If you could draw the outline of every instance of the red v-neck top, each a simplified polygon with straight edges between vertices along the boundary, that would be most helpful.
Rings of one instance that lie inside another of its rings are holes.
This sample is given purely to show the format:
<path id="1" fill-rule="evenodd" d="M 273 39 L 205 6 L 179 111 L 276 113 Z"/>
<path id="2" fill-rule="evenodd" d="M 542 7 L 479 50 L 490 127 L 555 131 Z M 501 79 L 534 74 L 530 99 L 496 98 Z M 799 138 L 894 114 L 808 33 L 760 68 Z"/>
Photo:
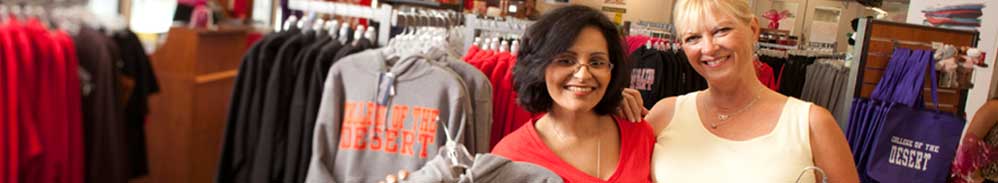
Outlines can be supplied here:
<path id="1" fill-rule="evenodd" d="M 541 139 L 533 124 L 543 115 L 539 115 L 521 127 L 501 140 L 493 150 L 494 154 L 516 161 L 532 163 L 546 168 L 561 176 L 565 182 L 626 182 L 630 183 L 645 182 L 651 182 L 650 171 L 651 158 L 653 147 L 655 141 L 652 129 L 647 122 L 632 123 L 620 118 L 614 118 L 619 128 L 620 140 L 620 156 L 615 171 L 609 180 L 603 180 L 589 175 L 565 162 L 550 149 L 546 145 Z"/>

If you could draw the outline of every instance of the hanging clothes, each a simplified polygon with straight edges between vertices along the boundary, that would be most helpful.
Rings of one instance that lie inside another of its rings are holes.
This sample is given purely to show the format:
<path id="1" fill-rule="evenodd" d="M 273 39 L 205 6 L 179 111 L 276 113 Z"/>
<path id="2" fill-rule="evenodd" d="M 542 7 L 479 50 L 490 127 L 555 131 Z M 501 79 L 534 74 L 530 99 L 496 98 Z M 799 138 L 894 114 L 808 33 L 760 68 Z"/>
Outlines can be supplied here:
<path id="1" fill-rule="evenodd" d="M 284 151 L 286 151 L 286 159 L 284 164 L 283 177 L 283 182 L 291 182 L 296 181 L 296 176 L 300 170 L 307 167 L 303 166 L 299 166 L 301 160 L 307 159 L 307 156 L 303 157 L 303 154 L 298 152 L 305 146 L 311 146 L 303 142 L 308 141 L 309 143 L 312 139 L 303 139 L 306 129 L 304 126 L 306 122 L 304 121 L 307 107 L 309 78 L 311 80 L 311 74 L 320 50 L 323 45 L 331 41 L 330 36 L 313 32 L 313 34 L 317 34 L 314 41 L 308 44 L 299 55 L 300 59 L 297 67 L 293 73 L 298 73 L 295 77 L 293 85 L 293 92 L 289 106 L 288 130 L 287 135 L 288 143 Z"/>
<path id="2" fill-rule="evenodd" d="M 463 82 L 458 76 L 430 63 L 424 56 L 418 55 L 403 58 L 383 56 L 382 50 L 371 50 L 349 56 L 334 64 L 326 81 L 326 88 L 315 129 L 312 159 L 306 181 L 315 182 L 367 182 L 381 180 L 387 175 L 402 169 L 416 170 L 423 166 L 444 142 L 445 132 L 463 134 L 470 130 L 465 128 L 470 101 Z"/>
<path id="3" fill-rule="evenodd" d="M 126 142 L 128 146 L 130 177 L 137 177 L 149 174 L 145 130 L 146 117 L 149 113 L 148 102 L 148 97 L 160 91 L 155 72 L 152 67 L 148 56 L 139 38 L 132 31 L 117 31 L 110 37 L 120 49 L 120 73 L 119 77 L 123 84 L 122 88 L 126 90 L 120 94 L 126 96 L 127 95 L 124 108 L 126 128 Z"/>
<path id="4" fill-rule="evenodd" d="M 329 67 L 337 60 L 335 56 L 341 53 L 345 55 L 372 48 L 371 41 L 364 38 L 345 44 L 324 31 L 293 29 L 266 35 L 251 46 L 242 60 L 230 103 L 219 166 L 215 178 L 216 182 L 304 182 L 311 155 L 312 134 L 321 96 L 323 83 Z"/>
<path id="5" fill-rule="evenodd" d="M 426 54 L 428 59 L 439 61 L 434 63 L 439 65 L 454 72 L 464 81 L 466 89 L 466 93 L 470 95 L 471 100 L 468 128 L 472 130 L 471 133 L 464 133 L 465 145 L 470 147 L 469 151 L 482 153 L 491 151 L 490 141 L 491 137 L 493 105 L 493 92 L 494 88 L 487 76 L 474 66 L 470 64 L 454 58 L 445 58 L 451 55 L 442 50 L 435 49 Z"/>
<path id="6" fill-rule="evenodd" d="M 472 45 L 464 57 L 464 61 L 478 69 L 487 77 L 492 87 L 492 105 L 491 120 L 490 124 L 480 120 L 476 123 L 480 125 L 490 125 L 489 129 L 488 138 L 482 137 L 482 139 L 488 139 L 488 148 L 484 148 L 486 153 L 493 147 L 506 135 L 511 133 L 524 124 L 534 115 L 528 112 L 516 103 L 517 94 L 512 86 L 512 70 L 517 58 L 510 52 L 503 52 L 492 50 L 482 50 L 476 45 Z M 480 146 L 478 150 L 484 150 Z"/>
<path id="7" fill-rule="evenodd" d="M 7 75 L 2 79 L 5 83 L 5 95 L 4 99 L 6 107 L 5 114 L 8 118 L 4 127 L 4 164 L 2 169 L 6 175 L 2 181 L 14 183 L 28 180 L 23 174 L 31 172 L 25 169 L 32 164 L 31 160 L 41 156 L 42 150 L 41 138 L 38 134 L 37 123 L 31 118 L 30 113 L 37 109 L 25 104 L 34 104 L 25 97 L 30 92 L 36 92 L 31 90 L 30 84 L 36 82 L 31 80 L 34 71 L 32 66 L 35 62 L 32 52 L 40 50 L 32 50 L 27 37 L 24 32 L 26 28 L 19 22 L 13 18 L 7 18 L 2 37 L 4 50 L 4 71 Z"/>
<path id="8" fill-rule="evenodd" d="M 267 35 L 252 45 L 242 61 L 233 91 L 218 171 L 215 180 L 219 182 L 303 182 L 317 178 L 329 178 L 324 180 L 353 180 L 352 175 L 371 176 L 357 180 L 373 180 L 375 172 L 389 169 L 396 170 L 421 166 L 443 141 L 435 137 L 443 137 L 445 130 L 435 124 L 446 124 L 449 131 L 460 137 L 462 142 L 473 152 L 487 152 L 491 112 L 474 112 L 479 108 L 491 111 L 492 87 L 486 76 L 473 67 L 440 50 L 427 51 L 422 48 L 398 48 L 421 50 L 417 55 L 378 55 L 382 61 L 374 68 L 357 62 L 372 62 L 366 53 L 382 52 L 388 49 L 370 50 L 375 47 L 374 40 L 365 37 L 353 38 L 330 34 L 322 30 L 304 30 L 292 29 Z M 375 169 L 364 167 L 332 169 L 335 166 L 360 166 L 352 161 L 343 160 L 328 164 L 316 163 L 316 158 L 332 155 L 369 157 L 380 154 L 410 160 L 399 162 L 383 162 Z M 385 98 L 373 99 L 374 93 L 342 93 L 343 87 L 370 90 L 378 89 L 378 75 L 358 74 L 354 72 L 375 73 L 390 69 L 397 69 L 392 92 L 418 91 L 414 93 L 380 93 Z M 367 143 L 377 139 L 380 144 L 365 144 L 365 147 L 388 145 L 386 132 L 394 138 L 395 152 L 386 154 L 377 150 L 332 148 L 340 144 L 339 135 L 329 139 L 329 133 L 344 134 Z M 395 118 L 370 118 L 372 129 L 362 132 L 355 128 L 358 113 L 348 113 L 350 118 L 328 118 L 327 113 L 341 114 L 359 104 L 374 110 L 387 109 L 371 116 L 400 115 Z M 418 90 L 439 90 L 440 98 L 428 97 Z M 384 120 L 405 120 L 401 127 L 387 126 Z M 351 101 L 329 102 L 336 96 L 346 95 Z M 330 80 L 332 74 L 350 72 L 338 80 Z M 352 84 L 335 87 L 329 85 L 346 81 Z M 398 154 L 403 150 L 426 154 Z M 385 102 L 374 106 L 365 105 L 378 100 Z M 356 66 L 337 70 L 343 64 Z M 428 118 L 430 114 L 439 115 L 439 119 Z"/>
<path id="9" fill-rule="evenodd" d="M 769 65 L 763 63 L 758 60 L 753 60 L 753 64 L 755 68 L 756 74 L 758 78 L 766 87 L 776 91 L 779 89 L 779 86 L 777 85 L 773 70 Z"/>
<path id="10" fill-rule="evenodd" d="M 50 23 L 31 16 L 24 18 L 5 17 L 0 27 L 0 71 L 0 123 L 4 129 L 0 139 L 4 145 L 0 145 L 0 171 L 3 178 L 0 182 L 126 182 L 131 178 L 147 174 L 149 169 L 145 162 L 144 125 L 147 112 L 146 97 L 158 91 L 155 78 L 147 57 L 137 39 L 116 36 L 135 35 L 127 30 L 113 30 L 102 27 L 103 32 L 87 27 L 80 28 L 73 37 L 61 28 L 49 27 Z"/>
<path id="11" fill-rule="evenodd" d="M 801 99 L 812 102 L 817 105 L 824 107 L 830 111 L 837 120 L 842 128 L 845 129 L 845 117 L 841 108 L 846 100 L 841 100 L 845 92 L 845 86 L 848 79 L 848 67 L 844 66 L 844 60 L 822 59 L 818 59 L 815 63 L 807 67 L 808 74 L 805 78 L 805 83 L 803 87 Z"/>
<path id="12" fill-rule="evenodd" d="M 635 62 L 631 72 L 630 88 L 640 91 L 642 97 L 645 102 L 645 108 L 650 109 L 657 103 L 657 101 L 665 97 L 663 85 L 667 82 L 674 82 L 669 80 L 663 81 L 659 79 L 666 79 L 666 60 L 662 57 L 665 55 L 660 53 L 661 51 L 644 47 L 637 48 L 632 54 L 630 58 Z"/>
<path id="13" fill-rule="evenodd" d="M 791 54 L 785 63 L 780 79 L 780 88 L 779 92 L 787 96 L 798 98 L 800 98 L 806 76 L 808 75 L 807 67 L 813 63 L 816 58 L 811 56 L 793 55 Z"/>

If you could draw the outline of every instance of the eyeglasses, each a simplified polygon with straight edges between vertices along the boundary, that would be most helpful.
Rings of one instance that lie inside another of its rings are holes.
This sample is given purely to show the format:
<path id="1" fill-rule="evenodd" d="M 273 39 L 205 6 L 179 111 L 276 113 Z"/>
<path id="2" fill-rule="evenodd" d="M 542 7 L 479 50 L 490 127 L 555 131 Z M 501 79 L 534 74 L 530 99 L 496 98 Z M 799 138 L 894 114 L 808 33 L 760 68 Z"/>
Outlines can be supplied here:
<path id="1" fill-rule="evenodd" d="M 588 67 L 590 72 L 609 73 L 615 65 L 607 61 L 591 61 L 586 64 L 577 62 L 576 60 L 570 59 L 555 59 L 552 64 L 554 66 L 559 70 L 564 71 L 568 71 L 577 72 L 583 66 Z"/>

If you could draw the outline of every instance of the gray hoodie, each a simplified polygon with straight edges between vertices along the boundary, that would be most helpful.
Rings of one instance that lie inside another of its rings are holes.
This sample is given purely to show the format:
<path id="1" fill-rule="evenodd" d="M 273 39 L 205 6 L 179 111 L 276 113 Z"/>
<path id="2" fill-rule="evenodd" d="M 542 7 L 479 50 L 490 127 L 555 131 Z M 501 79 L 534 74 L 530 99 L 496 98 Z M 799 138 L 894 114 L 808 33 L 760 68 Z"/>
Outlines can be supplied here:
<path id="1" fill-rule="evenodd" d="M 468 120 L 472 121 L 466 129 L 472 130 L 472 133 L 465 133 L 464 141 L 467 146 L 472 148 L 468 150 L 472 153 L 486 153 L 490 152 L 490 143 L 492 124 L 492 111 L 493 87 L 488 77 L 477 68 L 459 59 L 454 57 L 442 50 L 436 49 L 432 49 L 429 53 L 425 54 L 428 59 L 438 61 L 434 63 L 450 69 L 462 78 L 467 88 L 467 93 L 470 94 L 472 100 L 471 109 L 472 114 Z"/>
<path id="2" fill-rule="evenodd" d="M 333 182 L 375 182 L 401 169 L 416 170 L 423 166 L 447 140 L 446 133 L 459 137 L 472 131 L 460 129 L 466 126 L 470 101 L 460 78 L 452 72 L 430 63 L 421 56 L 414 56 L 401 59 L 388 59 L 381 48 L 366 51 L 345 57 L 332 66 L 327 78 L 314 133 L 313 150 L 306 182 L 322 183 Z M 389 78 L 386 73 L 391 73 L 394 79 Z M 448 128 L 445 133 L 444 124 Z"/>
<path id="3" fill-rule="evenodd" d="M 479 182 L 505 182 L 528 183 L 559 183 L 564 182 L 562 178 L 548 169 L 530 163 L 522 162 L 514 162 L 508 159 L 498 156 L 490 154 L 477 154 L 473 163 L 469 165 L 469 169 L 463 172 L 453 169 L 449 159 L 441 155 L 437 156 L 421 169 L 411 174 L 408 179 L 402 182 L 422 183 L 427 182 L 464 183 Z"/>

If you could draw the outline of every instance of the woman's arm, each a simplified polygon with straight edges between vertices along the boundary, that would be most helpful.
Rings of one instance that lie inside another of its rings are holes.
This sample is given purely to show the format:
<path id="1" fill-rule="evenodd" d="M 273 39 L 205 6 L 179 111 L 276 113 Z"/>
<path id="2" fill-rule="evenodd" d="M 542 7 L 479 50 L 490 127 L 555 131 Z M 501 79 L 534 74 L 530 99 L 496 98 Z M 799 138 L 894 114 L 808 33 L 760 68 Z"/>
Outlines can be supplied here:
<path id="1" fill-rule="evenodd" d="M 991 100 L 978 109 L 972 119 L 969 125 L 967 126 L 966 133 L 963 138 L 967 138 L 967 134 L 968 135 L 972 134 L 981 139 L 985 139 L 985 138 L 998 120 L 998 100 Z M 981 173 L 981 170 L 977 170 L 973 175 L 973 180 L 979 182 L 984 180 Z"/>
<path id="2" fill-rule="evenodd" d="M 850 183 L 859 182 L 858 172 L 854 163 L 852 155 L 846 139 L 842 131 L 829 111 L 822 107 L 813 105 L 810 109 L 810 138 L 811 150 L 815 165 L 824 170 L 828 177 L 829 182 L 836 182 L 834 183 L 845 182 Z"/>
<path id="3" fill-rule="evenodd" d="M 644 102 L 639 91 L 634 89 L 629 88 L 625 88 L 622 92 L 622 100 L 620 104 L 617 108 L 616 116 L 625 117 L 628 121 L 635 122 L 640 122 L 643 117 L 650 111 L 644 107 Z"/>
<path id="4" fill-rule="evenodd" d="M 652 127 L 655 134 L 657 138 L 659 134 L 672 120 L 675 106 L 676 97 L 668 97 L 657 102 L 644 118 Z"/>
<path id="5" fill-rule="evenodd" d="M 651 110 L 644 108 L 644 102 L 639 91 L 629 88 L 625 88 L 623 92 L 623 100 L 618 108 L 616 115 L 628 118 L 631 122 L 640 122 L 640 120 L 630 120 L 633 119 L 643 119 L 649 122 L 653 129 L 654 133 L 657 137 L 658 133 L 665 127 L 672 118 L 673 109 L 676 97 L 672 97 L 666 98 L 656 102 L 656 103 Z"/>
<path id="6" fill-rule="evenodd" d="M 995 124 L 998 119 L 998 100 L 993 100 L 986 103 L 980 108 L 977 111 L 973 117 L 971 122 L 967 128 L 967 132 L 966 133 L 975 135 L 979 138 L 985 138 L 989 131 Z"/>

